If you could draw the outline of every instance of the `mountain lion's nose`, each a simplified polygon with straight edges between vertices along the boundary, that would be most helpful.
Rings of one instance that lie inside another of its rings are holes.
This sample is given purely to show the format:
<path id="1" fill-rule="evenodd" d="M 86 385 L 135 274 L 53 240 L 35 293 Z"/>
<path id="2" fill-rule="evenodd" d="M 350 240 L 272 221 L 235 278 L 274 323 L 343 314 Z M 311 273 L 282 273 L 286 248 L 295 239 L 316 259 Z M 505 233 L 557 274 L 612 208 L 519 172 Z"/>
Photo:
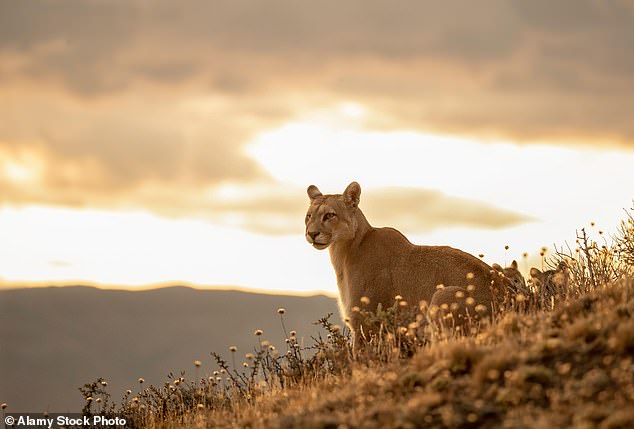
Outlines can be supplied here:
<path id="1" fill-rule="evenodd" d="M 308 232 L 308 234 L 314 242 L 315 238 L 319 235 L 319 232 Z"/>

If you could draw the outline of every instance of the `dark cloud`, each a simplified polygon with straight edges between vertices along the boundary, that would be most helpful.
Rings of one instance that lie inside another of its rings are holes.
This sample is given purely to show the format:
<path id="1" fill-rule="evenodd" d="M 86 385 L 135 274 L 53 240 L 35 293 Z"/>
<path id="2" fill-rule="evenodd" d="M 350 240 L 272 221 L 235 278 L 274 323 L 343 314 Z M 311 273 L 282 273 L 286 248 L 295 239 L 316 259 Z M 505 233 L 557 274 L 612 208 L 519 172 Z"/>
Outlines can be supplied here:
<path id="1" fill-rule="evenodd" d="M 0 0 L 0 56 L 15 66 L 0 67 L 0 78 L 8 83 L 26 79 L 39 84 L 61 84 L 78 96 L 91 97 L 137 90 L 145 81 L 174 92 L 190 84 L 202 92 L 275 98 L 282 94 L 316 94 L 325 102 L 346 98 L 358 99 L 384 116 L 383 125 L 457 133 L 498 133 L 518 139 L 573 137 L 609 137 L 634 142 L 633 115 L 634 77 L 634 7 L 628 1 L 512 1 L 492 0 L 481 2 L 450 1 L 446 2 L 404 0 L 393 2 L 357 0 L 346 2 L 238 1 L 194 1 L 183 4 L 165 0 L 149 3 L 138 0 L 87 2 L 80 0 L 19 2 Z"/>

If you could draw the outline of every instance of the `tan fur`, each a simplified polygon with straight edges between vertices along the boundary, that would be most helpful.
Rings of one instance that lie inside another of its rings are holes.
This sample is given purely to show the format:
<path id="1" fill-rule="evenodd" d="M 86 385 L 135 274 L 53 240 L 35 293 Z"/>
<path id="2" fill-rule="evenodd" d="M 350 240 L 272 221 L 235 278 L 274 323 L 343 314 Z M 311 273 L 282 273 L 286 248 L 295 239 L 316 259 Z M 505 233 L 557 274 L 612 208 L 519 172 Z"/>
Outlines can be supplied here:
<path id="1" fill-rule="evenodd" d="M 527 298 L 529 295 L 529 290 L 527 287 L 525 279 L 519 270 L 517 261 L 513 260 L 510 266 L 504 268 L 497 264 L 495 262 L 492 266 L 495 270 L 502 273 L 512 284 L 512 290 L 515 294 L 520 293 L 524 294 Z"/>
<path id="2" fill-rule="evenodd" d="M 376 228 L 371 226 L 358 206 L 361 190 L 357 182 L 352 182 L 342 194 L 324 195 L 312 184 L 308 189 L 310 204 L 305 221 L 307 241 L 319 250 L 329 248 L 330 258 L 337 277 L 342 315 L 349 320 L 357 343 L 360 323 L 351 309 L 356 306 L 364 308 L 361 298 L 366 297 L 370 299 L 369 309 L 374 310 L 380 302 L 384 309 L 393 305 L 395 296 L 399 295 L 410 304 L 417 305 L 422 300 L 439 306 L 445 303 L 449 306 L 456 301 L 456 293 L 461 292 L 464 297 L 474 297 L 473 306 L 481 305 L 484 314 L 491 314 L 495 299 L 499 297 L 506 286 L 502 276 L 498 275 L 486 263 L 463 251 L 446 246 L 421 246 L 412 244 L 398 230 L 391 228 Z M 467 285 L 474 285 L 473 290 L 467 291 Z M 436 285 L 448 286 L 439 290 Z"/>
<path id="3" fill-rule="evenodd" d="M 533 287 L 535 293 L 542 305 L 552 305 L 551 299 L 558 295 L 567 295 L 570 279 L 570 275 L 568 267 L 565 262 L 560 262 L 557 268 L 553 270 L 548 270 L 543 272 L 536 268 L 531 268 L 530 273 L 531 278 L 530 281 Z"/>

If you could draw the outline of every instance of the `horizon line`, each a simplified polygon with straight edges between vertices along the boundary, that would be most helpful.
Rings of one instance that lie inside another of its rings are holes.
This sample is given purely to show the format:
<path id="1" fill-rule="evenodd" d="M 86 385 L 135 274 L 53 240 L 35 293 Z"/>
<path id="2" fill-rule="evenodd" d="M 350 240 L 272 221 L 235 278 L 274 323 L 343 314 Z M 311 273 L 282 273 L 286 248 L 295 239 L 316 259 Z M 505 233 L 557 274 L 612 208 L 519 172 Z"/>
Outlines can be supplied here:
<path id="1" fill-rule="evenodd" d="M 145 284 L 137 286 L 107 284 L 91 281 L 56 281 L 46 282 L 38 281 L 34 282 L 20 281 L 6 281 L 0 278 L 0 291 L 27 289 L 60 288 L 69 287 L 84 287 L 102 290 L 120 290 L 132 292 L 139 292 L 157 290 L 178 287 L 182 287 L 195 290 L 208 291 L 233 291 L 258 294 L 271 295 L 285 295 L 307 297 L 322 295 L 328 297 L 337 298 L 337 294 L 322 290 L 317 290 L 302 292 L 298 291 L 286 290 L 261 289 L 230 285 L 202 285 L 190 282 L 174 281 L 169 281 Z"/>

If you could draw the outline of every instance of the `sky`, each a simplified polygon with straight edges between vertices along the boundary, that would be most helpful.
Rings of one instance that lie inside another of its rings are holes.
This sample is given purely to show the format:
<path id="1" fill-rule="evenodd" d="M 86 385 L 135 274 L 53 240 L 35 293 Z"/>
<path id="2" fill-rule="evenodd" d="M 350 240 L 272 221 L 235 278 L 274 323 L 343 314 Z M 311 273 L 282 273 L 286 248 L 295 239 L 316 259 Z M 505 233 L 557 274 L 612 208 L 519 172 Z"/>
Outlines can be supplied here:
<path id="1" fill-rule="evenodd" d="M 353 179 L 362 184 L 361 208 L 372 225 L 396 227 L 417 244 L 448 244 L 484 257 L 485 262 L 507 264 L 517 258 L 524 273 L 540 262 L 540 248 L 574 242 L 575 230 L 595 222 L 597 229 L 613 231 L 634 197 L 634 12 L 630 1 L 398 1 L 353 0 L 345 2 L 257 1 L 46 0 L 23 2 L 0 0 L 0 287 L 79 283 L 132 289 L 174 283 L 205 287 L 234 287 L 305 294 L 338 291 L 327 251 L 316 251 L 304 240 L 304 215 L 309 203 L 305 188 L 314 183 L 325 193 L 341 193 Z"/>

